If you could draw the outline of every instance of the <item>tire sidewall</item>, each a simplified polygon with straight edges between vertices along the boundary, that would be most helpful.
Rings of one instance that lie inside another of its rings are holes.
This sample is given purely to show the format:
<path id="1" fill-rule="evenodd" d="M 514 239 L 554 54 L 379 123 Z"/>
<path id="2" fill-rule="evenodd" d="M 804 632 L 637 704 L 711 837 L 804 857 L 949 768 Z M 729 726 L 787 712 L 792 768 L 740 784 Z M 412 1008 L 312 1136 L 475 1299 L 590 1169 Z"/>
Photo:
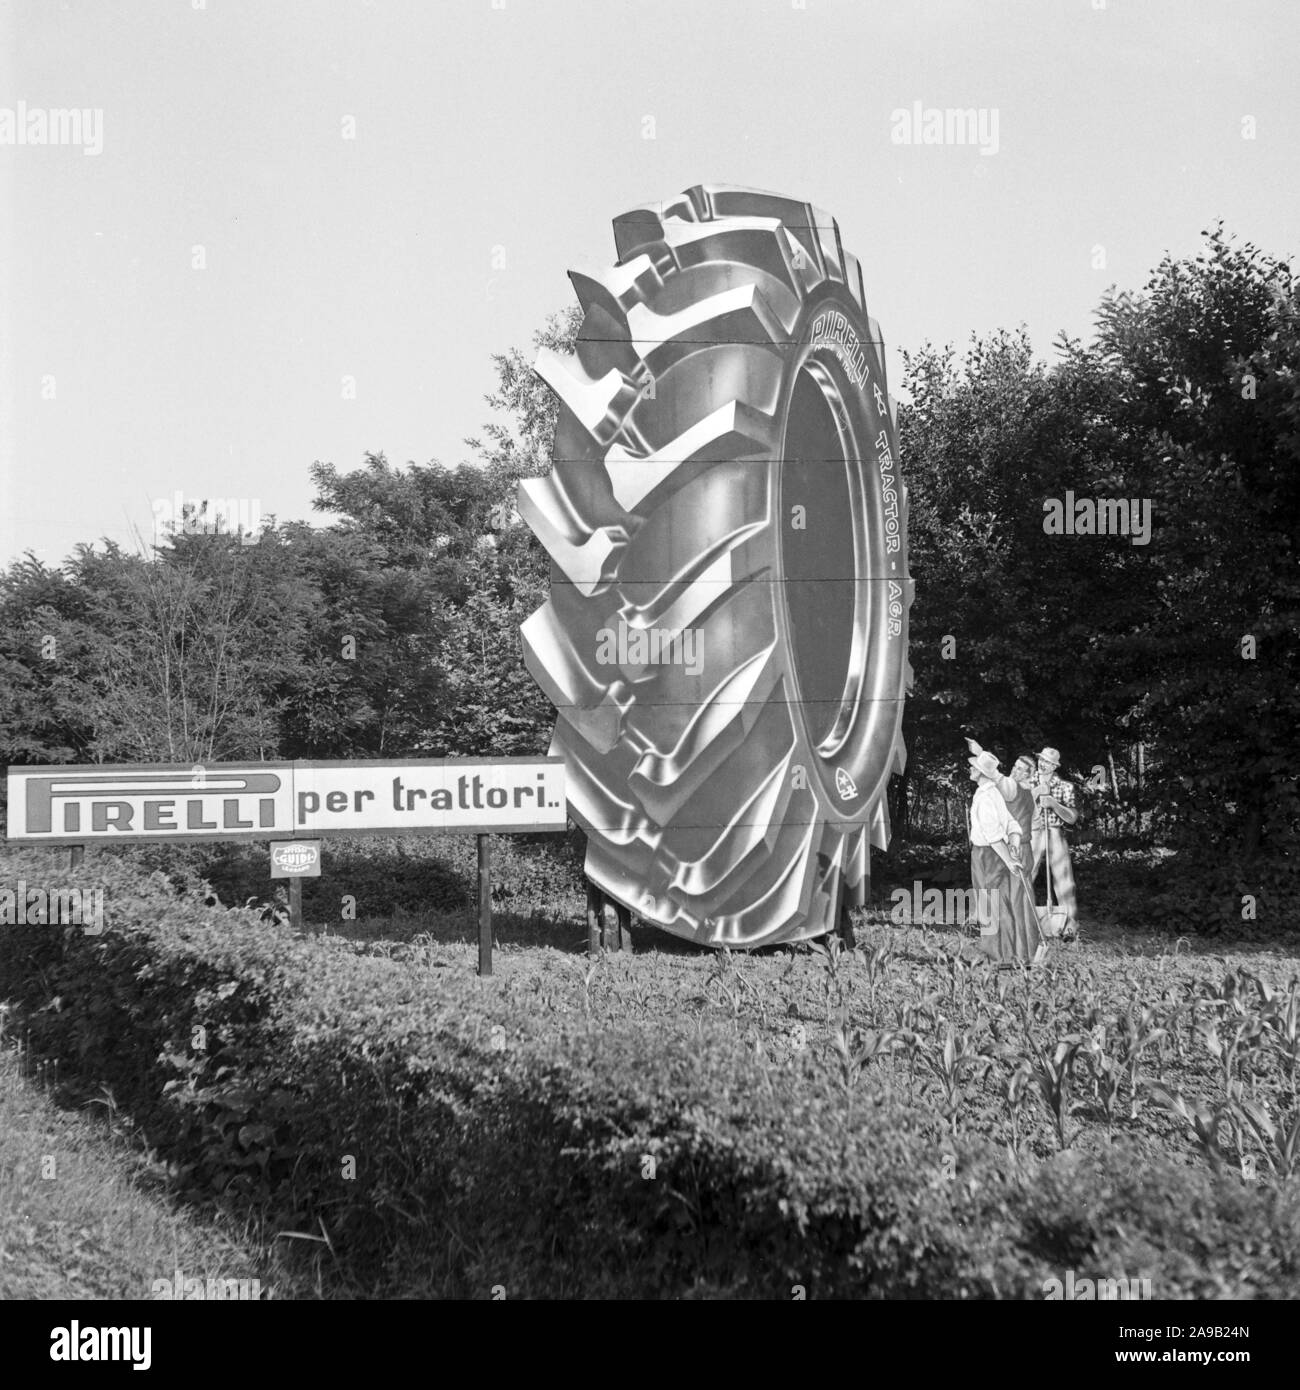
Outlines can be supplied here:
<path id="1" fill-rule="evenodd" d="M 893 770 L 894 745 L 901 719 L 907 650 L 907 569 L 905 517 L 895 429 L 890 416 L 886 386 L 865 315 L 846 288 L 832 282 L 816 290 L 805 303 L 787 350 L 779 402 L 780 446 L 771 464 L 770 492 L 773 521 L 773 605 L 779 648 L 786 656 L 798 761 L 802 762 L 820 808 L 832 824 L 859 824 L 870 812 Z M 797 383 L 811 370 L 833 381 L 839 413 L 853 441 L 852 459 L 846 461 L 851 493 L 863 515 L 854 519 L 855 591 L 852 638 L 857 651 L 850 657 L 848 679 L 857 686 L 841 712 L 848 726 L 829 755 L 815 746 L 802 716 L 803 700 L 785 591 L 784 537 L 796 498 L 786 496 L 783 487 L 791 404 Z M 843 769 L 856 794 L 848 796 L 836 769 Z"/>

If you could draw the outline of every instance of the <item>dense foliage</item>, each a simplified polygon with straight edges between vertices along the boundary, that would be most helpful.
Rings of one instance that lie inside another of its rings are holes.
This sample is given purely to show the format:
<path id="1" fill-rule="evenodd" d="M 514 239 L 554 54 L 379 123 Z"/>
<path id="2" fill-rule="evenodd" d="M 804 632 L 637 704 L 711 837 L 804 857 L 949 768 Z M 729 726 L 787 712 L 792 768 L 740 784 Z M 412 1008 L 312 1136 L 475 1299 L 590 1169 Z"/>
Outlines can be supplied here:
<path id="1" fill-rule="evenodd" d="M 1143 745 L 1142 800 L 1169 839 L 1250 862 L 1261 849 L 1296 875 L 1299 818 L 1296 731 L 1300 724 L 1300 304 L 1291 267 L 1249 245 L 1239 247 L 1216 227 L 1195 259 L 1162 261 L 1140 294 L 1111 294 L 1102 302 L 1094 343 L 1061 341 L 1053 368 L 1034 362 L 1024 335 L 999 334 L 975 344 L 959 365 L 950 351 L 927 350 L 906 357 L 911 406 L 900 413 L 901 444 L 912 500 L 911 541 L 917 596 L 911 623 L 917 691 L 906 718 L 918 779 L 944 777 L 961 758 L 963 726 L 1000 751 L 1059 745 L 1069 769 L 1110 768 L 1116 749 Z M 1150 537 L 1048 534 L 1044 504 L 1068 495 L 1150 502 Z"/>
<path id="2" fill-rule="evenodd" d="M 37 1056 L 55 1060 L 70 1096 L 108 1095 L 133 1116 L 183 1189 L 314 1240 L 332 1291 L 413 1296 L 665 1296 L 1041 1298 L 1053 1277 L 1149 1279 L 1154 1298 L 1295 1297 L 1300 1291 L 1300 1198 L 1295 1185 L 1296 990 L 1238 968 L 1216 983 L 1169 958 L 1116 963 L 1129 999 L 1075 958 L 1035 985 L 967 967 L 940 945 L 930 959 L 883 944 L 848 959 L 832 952 L 772 955 L 749 962 L 671 953 L 592 965 L 550 950 L 510 956 L 498 978 L 476 979 L 462 947 L 418 940 L 402 953 L 333 938 L 310 941 L 204 902 L 204 887 L 144 878 L 131 860 L 96 853 L 79 872 L 55 871 L 29 851 L 7 857 L 4 873 L 55 887 L 92 878 L 106 887 L 107 923 L 102 935 L 38 926 L 0 933 L 0 969 L 17 1007 L 10 1027 Z"/>

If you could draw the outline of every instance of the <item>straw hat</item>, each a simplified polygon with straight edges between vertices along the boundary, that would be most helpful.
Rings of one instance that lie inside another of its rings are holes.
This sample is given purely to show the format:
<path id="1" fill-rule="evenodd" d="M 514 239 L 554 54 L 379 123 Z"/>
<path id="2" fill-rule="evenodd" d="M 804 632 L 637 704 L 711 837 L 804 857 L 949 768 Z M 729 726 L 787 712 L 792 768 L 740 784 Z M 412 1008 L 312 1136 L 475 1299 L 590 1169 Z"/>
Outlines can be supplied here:
<path id="1" fill-rule="evenodd" d="M 989 752 L 983 751 L 968 759 L 968 764 L 986 777 L 995 778 L 999 775 L 999 759 Z"/>
<path id="2" fill-rule="evenodd" d="M 1057 749 L 1050 747 L 1044 747 L 1037 756 L 1041 759 L 1049 763 L 1054 767 L 1059 766 L 1061 759 L 1060 753 Z"/>

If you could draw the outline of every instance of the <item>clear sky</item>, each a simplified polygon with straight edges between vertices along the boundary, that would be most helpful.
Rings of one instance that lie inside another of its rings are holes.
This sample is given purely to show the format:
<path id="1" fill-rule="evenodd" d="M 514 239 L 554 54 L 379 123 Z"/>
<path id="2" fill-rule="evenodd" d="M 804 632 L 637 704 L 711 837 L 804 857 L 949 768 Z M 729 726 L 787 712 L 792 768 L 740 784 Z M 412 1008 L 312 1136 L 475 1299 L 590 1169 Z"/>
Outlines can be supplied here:
<path id="1" fill-rule="evenodd" d="M 395 461 L 459 463 L 485 418 L 493 352 L 526 345 L 547 314 L 571 302 L 568 266 L 613 261 L 612 216 L 702 181 L 747 184 L 808 200 L 832 212 L 863 267 L 868 303 L 886 333 L 890 382 L 899 382 L 899 350 L 1025 323 L 1041 356 L 1061 329 L 1084 336 L 1105 287 L 1138 288 L 1164 252 L 1192 254 L 1213 219 L 1278 256 L 1300 253 L 1300 5 L 1294 0 L 923 0 L 400 0 L 124 0 L 0 5 L 0 143 L 0 395 L 0 563 L 29 550 L 55 564 L 79 541 L 152 534 L 152 500 L 174 495 L 256 498 L 263 516 L 309 517 L 313 459 L 355 468 L 369 449 Z M 894 111 L 980 109 L 997 146 L 897 144 Z M 77 144 L 14 143 L 34 110 L 92 110 Z"/>

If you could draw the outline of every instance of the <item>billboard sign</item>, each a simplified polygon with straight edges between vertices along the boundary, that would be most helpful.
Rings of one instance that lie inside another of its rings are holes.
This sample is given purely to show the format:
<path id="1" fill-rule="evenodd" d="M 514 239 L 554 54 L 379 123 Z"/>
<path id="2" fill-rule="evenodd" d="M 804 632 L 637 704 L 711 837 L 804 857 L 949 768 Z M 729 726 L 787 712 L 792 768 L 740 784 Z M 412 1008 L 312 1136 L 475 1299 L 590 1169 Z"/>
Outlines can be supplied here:
<path id="1" fill-rule="evenodd" d="M 566 826 L 565 767 L 559 756 L 534 758 L 308 761 L 195 765 L 157 764 L 12 767 L 8 768 L 8 839 L 57 845 L 131 841 L 316 839 L 346 835 L 417 833 L 502 833 L 564 830 Z"/>

